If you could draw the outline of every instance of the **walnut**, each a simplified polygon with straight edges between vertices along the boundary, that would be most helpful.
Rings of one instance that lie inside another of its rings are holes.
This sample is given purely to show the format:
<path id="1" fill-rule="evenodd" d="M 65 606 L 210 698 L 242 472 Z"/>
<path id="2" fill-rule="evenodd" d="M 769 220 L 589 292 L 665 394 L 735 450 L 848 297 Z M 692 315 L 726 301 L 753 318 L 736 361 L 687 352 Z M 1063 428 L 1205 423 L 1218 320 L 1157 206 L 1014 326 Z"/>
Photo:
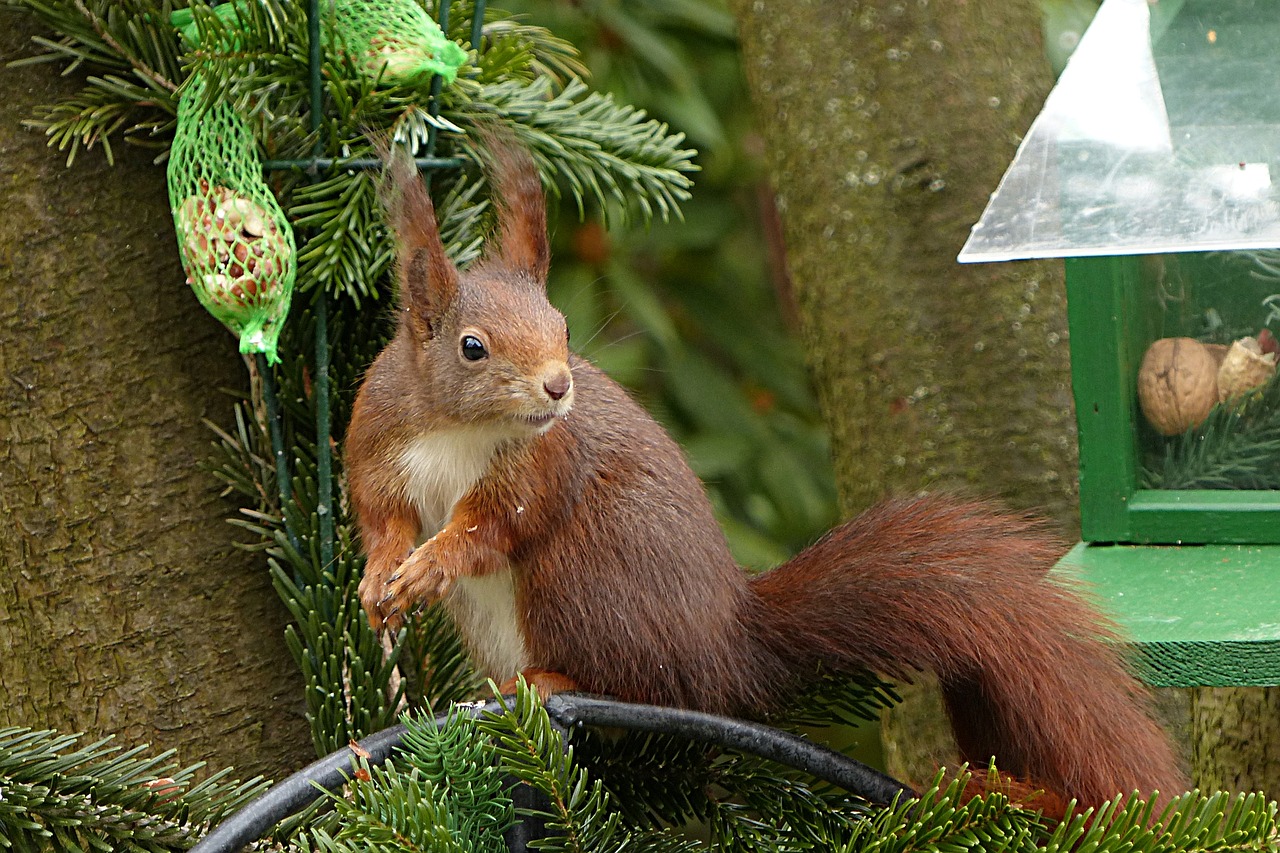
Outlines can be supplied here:
<path id="1" fill-rule="evenodd" d="M 1207 349 L 1214 359 L 1216 367 L 1220 369 L 1223 362 L 1230 348 L 1227 344 L 1204 344 L 1205 348 Z"/>
<path id="2" fill-rule="evenodd" d="M 1137 388 L 1139 405 L 1145 417 L 1160 434 L 1168 436 L 1176 435 L 1200 424 L 1218 401 L 1217 377 L 1218 371 L 1217 361 L 1207 347 L 1192 338 L 1161 338 L 1152 343 L 1144 355 L 1138 374 Z"/>

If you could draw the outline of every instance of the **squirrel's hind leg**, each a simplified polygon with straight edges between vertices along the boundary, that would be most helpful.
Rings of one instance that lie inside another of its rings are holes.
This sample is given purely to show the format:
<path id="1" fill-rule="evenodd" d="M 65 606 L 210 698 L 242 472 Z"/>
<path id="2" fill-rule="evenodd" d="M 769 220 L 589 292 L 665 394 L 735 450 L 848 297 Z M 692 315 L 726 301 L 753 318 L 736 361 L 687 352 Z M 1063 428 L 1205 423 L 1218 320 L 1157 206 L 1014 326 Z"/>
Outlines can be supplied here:
<path id="1" fill-rule="evenodd" d="M 531 667 L 523 670 L 520 675 L 507 680 L 499 688 L 499 692 L 502 696 L 515 694 L 518 679 L 522 677 L 527 684 L 535 689 L 540 698 L 544 700 L 555 693 L 566 692 L 577 692 L 581 690 L 580 686 L 570 677 L 561 673 L 536 667 Z"/>

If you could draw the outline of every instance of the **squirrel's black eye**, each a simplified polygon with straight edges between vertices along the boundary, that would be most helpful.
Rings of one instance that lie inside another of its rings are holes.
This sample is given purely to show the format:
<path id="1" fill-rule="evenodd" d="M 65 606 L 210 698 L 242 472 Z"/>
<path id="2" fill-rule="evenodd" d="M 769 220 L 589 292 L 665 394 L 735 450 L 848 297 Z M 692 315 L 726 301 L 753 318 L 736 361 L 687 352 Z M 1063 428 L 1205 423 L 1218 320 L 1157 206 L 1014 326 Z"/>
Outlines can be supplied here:
<path id="1" fill-rule="evenodd" d="M 477 338 L 468 334 L 461 339 L 461 351 L 464 358 L 469 361 L 477 361 L 486 358 L 488 354 L 487 350 L 482 342 Z"/>

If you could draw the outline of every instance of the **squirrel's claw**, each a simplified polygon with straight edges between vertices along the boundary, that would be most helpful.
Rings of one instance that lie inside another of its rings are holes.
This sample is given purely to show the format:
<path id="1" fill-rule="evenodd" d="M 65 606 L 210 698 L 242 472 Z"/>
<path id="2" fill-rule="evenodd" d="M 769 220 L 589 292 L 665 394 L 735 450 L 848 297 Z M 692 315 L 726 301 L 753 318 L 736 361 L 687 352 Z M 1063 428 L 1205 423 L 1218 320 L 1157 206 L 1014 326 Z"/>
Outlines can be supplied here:
<path id="1" fill-rule="evenodd" d="M 454 579 L 436 560 L 431 547 L 424 545 L 416 550 L 405 561 L 394 567 L 394 571 L 376 571 L 367 566 L 360 588 L 361 599 L 373 627 L 377 630 L 397 631 L 404 621 L 404 615 L 416 605 L 431 603 L 443 597 Z"/>

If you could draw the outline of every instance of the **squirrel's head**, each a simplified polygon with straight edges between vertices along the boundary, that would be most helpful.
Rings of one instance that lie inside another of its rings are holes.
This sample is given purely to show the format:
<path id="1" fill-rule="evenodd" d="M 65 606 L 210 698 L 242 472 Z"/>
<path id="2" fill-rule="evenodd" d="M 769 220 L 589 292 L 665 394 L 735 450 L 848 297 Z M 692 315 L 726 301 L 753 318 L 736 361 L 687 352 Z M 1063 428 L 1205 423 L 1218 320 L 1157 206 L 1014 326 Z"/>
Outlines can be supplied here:
<path id="1" fill-rule="evenodd" d="M 510 426 L 518 430 L 544 431 L 569 412 L 575 395 L 565 319 L 545 297 L 550 255 L 546 227 L 545 202 L 537 169 L 528 152 L 490 134 L 484 134 L 493 202 L 497 215 L 497 233 L 489 241 L 484 258 L 460 272 L 446 256 L 427 189 L 407 157 L 392 158 L 393 194 L 388 206 L 398 243 L 399 335 L 409 339 L 424 387 L 417 391 L 433 402 L 433 410 L 461 424 Z"/>

